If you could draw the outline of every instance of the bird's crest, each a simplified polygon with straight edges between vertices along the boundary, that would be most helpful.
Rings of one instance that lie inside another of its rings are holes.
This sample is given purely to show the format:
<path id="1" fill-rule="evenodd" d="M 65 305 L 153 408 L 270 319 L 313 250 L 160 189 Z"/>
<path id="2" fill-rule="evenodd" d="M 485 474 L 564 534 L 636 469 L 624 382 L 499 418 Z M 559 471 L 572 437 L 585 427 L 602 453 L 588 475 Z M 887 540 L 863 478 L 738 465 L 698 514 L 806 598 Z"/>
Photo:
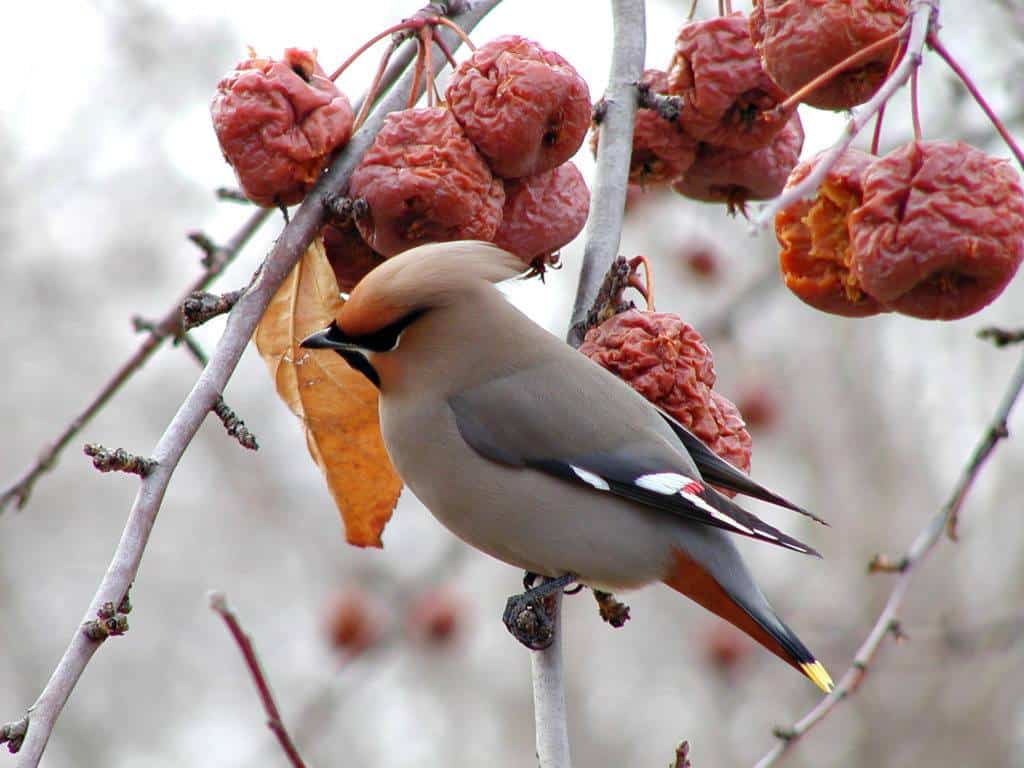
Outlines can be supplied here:
<path id="1" fill-rule="evenodd" d="M 423 245 L 409 250 L 389 259 L 365 276 L 356 286 L 337 317 L 337 324 L 347 335 L 358 336 L 368 334 L 402 319 L 411 313 L 449 304 L 478 287 L 482 283 L 497 283 L 525 272 L 525 265 L 518 257 L 492 244 L 480 241 L 458 241 Z"/>

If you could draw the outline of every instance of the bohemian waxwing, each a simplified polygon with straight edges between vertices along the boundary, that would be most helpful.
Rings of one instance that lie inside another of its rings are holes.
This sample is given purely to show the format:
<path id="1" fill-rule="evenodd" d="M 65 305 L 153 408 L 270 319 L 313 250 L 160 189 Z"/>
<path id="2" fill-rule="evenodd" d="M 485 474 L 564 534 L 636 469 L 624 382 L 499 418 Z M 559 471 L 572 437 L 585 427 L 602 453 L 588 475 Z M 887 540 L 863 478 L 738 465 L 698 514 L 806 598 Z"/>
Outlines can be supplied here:
<path id="1" fill-rule="evenodd" d="M 519 275 L 524 266 L 516 256 L 484 242 L 454 242 L 416 247 L 390 259 L 362 278 L 330 327 L 303 340 L 303 347 L 335 350 L 380 389 L 380 426 L 392 463 L 408 487 L 447 528 L 474 547 L 521 569 L 553 578 L 572 573 L 579 582 L 604 591 L 620 591 L 660 580 L 738 627 L 828 692 L 833 684 L 825 669 L 776 615 L 750 575 L 729 534 L 738 534 L 810 554 L 818 553 L 747 512 L 704 483 L 709 482 L 798 510 L 713 454 L 698 439 L 623 382 L 540 327 L 508 303 L 493 284 Z"/>

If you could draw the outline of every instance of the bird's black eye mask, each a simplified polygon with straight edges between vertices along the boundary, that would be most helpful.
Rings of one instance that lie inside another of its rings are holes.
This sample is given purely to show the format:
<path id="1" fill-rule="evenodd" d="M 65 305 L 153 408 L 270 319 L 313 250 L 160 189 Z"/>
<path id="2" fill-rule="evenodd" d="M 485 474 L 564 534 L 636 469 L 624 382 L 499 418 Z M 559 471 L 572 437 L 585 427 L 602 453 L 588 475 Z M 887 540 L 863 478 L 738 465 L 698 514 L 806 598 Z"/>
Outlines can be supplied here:
<path id="1" fill-rule="evenodd" d="M 386 352 L 397 348 L 401 334 L 409 325 L 421 316 L 425 310 L 415 310 L 394 322 L 369 334 L 351 335 L 344 333 L 334 321 L 325 329 L 309 336 L 301 342 L 301 347 L 315 349 L 332 349 L 345 359 L 348 364 L 368 378 L 375 386 L 380 387 L 380 378 L 366 356 L 366 351 Z"/>

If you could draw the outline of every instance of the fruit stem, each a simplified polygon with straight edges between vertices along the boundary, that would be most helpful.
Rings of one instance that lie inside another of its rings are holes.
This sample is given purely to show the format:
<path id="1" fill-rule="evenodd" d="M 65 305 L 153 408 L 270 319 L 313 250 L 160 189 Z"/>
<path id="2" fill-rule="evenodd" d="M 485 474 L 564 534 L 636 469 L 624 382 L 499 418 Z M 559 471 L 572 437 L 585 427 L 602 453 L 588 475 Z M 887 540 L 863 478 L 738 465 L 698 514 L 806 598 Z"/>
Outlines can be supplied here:
<path id="1" fill-rule="evenodd" d="M 833 66 L 804 85 L 788 97 L 774 109 L 778 112 L 783 112 L 793 109 L 799 104 L 810 94 L 847 69 L 854 67 L 868 60 L 881 50 L 890 45 L 894 40 L 902 35 L 902 31 L 897 31 L 856 52 Z M 890 64 L 890 73 L 893 68 Z"/>
<path id="2" fill-rule="evenodd" d="M 443 16 L 438 16 L 435 20 L 437 24 L 447 27 L 453 31 L 471 51 L 475 51 L 476 47 L 467 34 L 456 24 L 449 19 Z M 454 67 L 454 60 L 452 62 Z"/>
<path id="3" fill-rule="evenodd" d="M 454 71 L 458 65 L 453 55 L 445 42 L 440 36 L 434 35 L 433 38 L 434 42 L 445 56 L 447 61 Z"/>
<path id="4" fill-rule="evenodd" d="M 391 56 L 398 46 L 393 38 L 390 42 L 381 59 L 376 73 L 365 98 L 364 99 L 353 125 L 353 133 L 360 128 L 368 115 L 371 107 L 375 100 L 386 68 Z"/>
<path id="5" fill-rule="evenodd" d="M 719 16 L 726 16 L 732 14 L 731 0 L 719 0 L 718 5 L 719 12 Z"/>
<path id="6" fill-rule="evenodd" d="M 654 303 L 654 287 L 653 274 L 650 262 L 646 256 L 638 255 L 627 262 L 630 268 L 630 272 L 627 284 L 640 292 L 643 296 L 647 307 L 647 311 L 652 312 L 656 311 Z M 645 280 L 641 283 L 637 277 L 636 271 L 642 264 L 645 275 Z"/>
<path id="7" fill-rule="evenodd" d="M 878 110 L 871 146 L 871 154 L 877 156 L 880 139 L 881 130 L 887 103 L 883 103 Z M 886 76 L 886 80 L 891 77 L 894 70 L 904 54 L 906 50 L 905 40 L 901 39 L 898 49 L 891 62 Z"/>
<path id="8" fill-rule="evenodd" d="M 360 56 L 367 50 L 383 38 L 405 29 L 409 28 L 410 24 L 408 20 L 404 20 L 392 26 L 379 33 L 362 45 L 341 64 L 329 77 L 330 80 L 334 81 Z"/>
<path id="9" fill-rule="evenodd" d="M 435 106 L 435 96 L 436 88 L 433 74 L 432 57 L 432 35 L 429 29 L 425 27 L 419 31 L 420 46 L 424 52 L 424 65 L 426 80 L 425 86 L 427 106 L 431 108 Z"/>
<path id="10" fill-rule="evenodd" d="M 417 56 L 414 68 L 414 73 L 413 80 L 406 105 L 406 109 L 411 109 L 415 105 L 424 69 L 424 60 L 425 54 L 424 47 L 421 40 L 417 37 Z"/>
<path id="11" fill-rule="evenodd" d="M 970 77 L 962 68 L 940 41 L 934 32 L 930 32 L 927 39 L 929 45 L 946 63 L 955 73 L 987 116 L 1016 158 L 1019 164 L 1024 168 L 1024 154 L 1003 123 L 991 108 Z"/>
<path id="12" fill-rule="evenodd" d="M 918 100 L 918 69 L 915 69 L 911 76 L 911 85 L 910 89 L 911 97 L 911 112 L 915 141 L 920 143 L 922 136 Z"/>

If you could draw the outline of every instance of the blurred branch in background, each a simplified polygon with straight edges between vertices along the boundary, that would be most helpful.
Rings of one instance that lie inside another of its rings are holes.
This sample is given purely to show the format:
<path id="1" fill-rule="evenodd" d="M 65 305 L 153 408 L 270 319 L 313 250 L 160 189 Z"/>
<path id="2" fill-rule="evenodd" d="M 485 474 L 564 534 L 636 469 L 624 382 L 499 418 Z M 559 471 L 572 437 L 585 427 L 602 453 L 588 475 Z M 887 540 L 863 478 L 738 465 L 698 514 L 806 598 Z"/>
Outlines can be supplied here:
<path id="1" fill-rule="evenodd" d="M 228 605 L 224 593 L 214 592 L 209 595 L 210 608 L 222 617 L 243 656 L 247 667 L 257 687 L 263 707 L 267 715 L 267 726 L 274 734 L 286 755 L 293 768 L 305 768 L 305 764 L 298 752 L 284 724 L 250 637 L 242 628 L 235 614 Z"/>
<path id="2" fill-rule="evenodd" d="M 801 737 L 823 720 L 841 702 L 854 694 L 866 677 L 869 666 L 885 638 L 890 635 L 897 639 L 905 639 L 897 616 L 918 567 L 934 550 L 947 529 L 953 539 L 957 518 L 969 492 L 998 443 L 1009 435 L 1007 421 L 1024 385 L 1024 356 L 1022 356 L 991 422 L 973 452 L 947 502 L 916 537 L 903 557 L 895 561 L 877 555 L 869 565 L 869 572 L 897 572 L 896 581 L 885 605 L 866 639 L 858 650 L 850 667 L 830 694 L 790 728 L 776 730 L 779 743 L 757 763 L 755 768 L 767 768 L 795 746 Z"/>
<path id="3" fill-rule="evenodd" d="M 235 234 L 223 246 L 219 246 L 204 232 L 191 232 L 188 238 L 205 253 L 202 264 L 207 270 L 189 286 L 160 320 L 149 324 L 149 334 L 137 350 L 121 367 L 82 412 L 75 417 L 49 447 L 45 448 L 36 461 L 20 478 L 0 493 L 0 515 L 12 501 L 19 510 L 26 505 L 36 481 L 55 466 L 61 452 L 102 409 L 120 389 L 147 361 L 166 338 L 180 336 L 183 327 L 182 313 L 195 294 L 202 294 L 235 258 L 270 216 L 272 208 L 255 210 Z M 376 84 L 379 89 L 374 101 L 367 105 L 365 96 L 355 102 L 353 108 L 357 112 L 377 101 L 396 81 L 415 56 L 416 46 L 410 43 L 402 46 Z M 219 187 L 216 191 L 218 199 L 250 204 L 240 190 Z M 199 321 L 186 319 L 184 330 L 207 320 L 215 314 L 209 314 Z M 460 11 L 465 3 L 447 3 Z"/>
<path id="4" fill-rule="evenodd" d="M 270 299 L 320 229 L 325 219 L 325 198 L 340 191 L 379 130 L 387 113 L 403 107 L 413 76 L 409 73 L 382 99 L 377 109 L 334 161 L 282 231 L 266 261 L 228 317 L 226 328 L 206 368 L 159 440 L 152 454 L 157 467 L 143 480 L 110 565 L 93 598 L 87 617 L 107 602 L 120 600 L 134 579 L 170 478 L 188 445 L 222 393 Z M 54 725 L 84 669 L 100 644 L 77 630 L 37 702 L 29 709 L 29 728 L 20 750 L 17 768 L 35 768 L 39 763 Z M 482 0 L 455 21 L 470 30 L 501 0 Z M 449 47 L 455 48 L 462 42 L 446 29 Z M 444 59 L 435 63 L 438 70 L 445 65 Z M 174 322 L 181 322 L 176 308 Z"/>
<path id="5" fill-rule="evenodd" d="M 147 336 L 133 355 L 123 364 L 95 397 L 67 426 L 51 445 L 42 452 L 35 462 L 16 482 L 0 493 L 0 514 L 13 501 L 19 510 L 27 504 L 36 480 L 55 466 L 60 454 L 91 420 L 113 397 L 120 389 L 147 361 L 165 339 L 178 336 L 182 322 L 181 306 L 194 292 L 203 290 L 211 284 L 235 258 L 270 215 L 271 209 L 256 209 L 238 231 L 222 246 L 218 246 L 202 233 L 192 233 L 189 238 L 205 252 L 203 263 L 206 269 L 183 293 L 160 320 L 151 325 Z"/>

